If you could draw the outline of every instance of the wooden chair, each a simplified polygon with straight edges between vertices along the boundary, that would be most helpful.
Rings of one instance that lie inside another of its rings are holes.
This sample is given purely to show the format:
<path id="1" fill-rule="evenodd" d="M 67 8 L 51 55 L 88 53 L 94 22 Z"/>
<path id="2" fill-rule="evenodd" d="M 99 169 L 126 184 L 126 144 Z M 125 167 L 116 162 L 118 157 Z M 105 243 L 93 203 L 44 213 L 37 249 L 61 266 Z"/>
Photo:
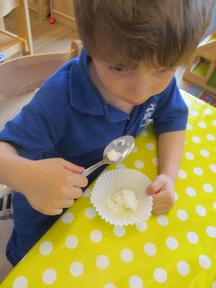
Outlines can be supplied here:
<path id="1" fill-rule="evenodd" d="M 30 21 L 29 17 L 28 2 L 27 0 L 0 0 L 0 54 L 1 52 L 0 62 L 1 62 L 19 52 L 21 52 L 22 55 L 33 54 L 33 49 L 31 29 Z M 7 15 L 14 9 L 16 10 L 17 34 L 15 34 L 5 29 L 4 18 Z"/>
<path id="2" fill-rule="evenodd" d="M 81 47 L 79 39 L 72 42 L 71 50 L 65 53 L 51 53 L 34 55 L 22 57 L 10 60 L 0 64 L 0 130 L 4 127 L 5 123 L 16 115 L 26 103 L 30 101 L 33 96 L 35 92 L 47 78 L 61 66 L 66 62 L 78 55 L 79 55 Z M 0 198 L 7 196 L 11 191 L 3 185 L 0 185 Z"/>

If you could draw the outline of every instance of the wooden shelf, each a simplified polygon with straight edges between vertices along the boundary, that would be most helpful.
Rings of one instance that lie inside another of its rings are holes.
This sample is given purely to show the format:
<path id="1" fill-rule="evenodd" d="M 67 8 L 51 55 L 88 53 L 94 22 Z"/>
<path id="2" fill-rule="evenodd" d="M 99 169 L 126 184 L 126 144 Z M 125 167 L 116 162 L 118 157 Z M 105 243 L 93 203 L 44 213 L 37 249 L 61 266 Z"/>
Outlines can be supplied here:
<path id="1" fill-rule="evenodd" d="M 72 30 L 77 32 L 78 29 L 77 28 L 75 20 L 73 5 L 73 0 L 67 0 L 63 1 L 55 0 L 50 0 L 50 10 L 51 14 L 55 19 L 57 21 L 64 24 L 65 25 L 69 26 Z"/>
<path id="2" fill-rule="evenodd" d="M 207 36 L 199 45 L 196 51 L 187 65 L 184 73 L 183 78 L 215 94 L 216 94 L 216 31 Z"/>
<path id="3" fill-rule="evenodd" d="M 49 0 L 28 0 L 29 6 L 30 9 L 39 15 L 40 18 L 43 19 L 45 18 L 49 15 L 50 11 Z"/>
<path id="4" fill-rule="evenodd" d="M 3 53 L 6 58 L 10 57 L 15 54 L 27 48 L 26 41 L 23 39 L 14 34 L 7 32 L 9 31 L 0 30 L 0 52 Z"/>
<path id="5" fill-rule="evenodd" d="M 3 61 L 8 58 L 19 52 L 23 54 L 21 55 L 32 54 L 33 52 L 33 47 L 30 21 L 29 17 L 28 4 L 27 0 L 1 0 L 0 13 L 0 52 L 2 56 Z M 16 15 L 17 33 L 15 34 L 5 29 L 4 21 L 4 17 L 8 15 L 15 8 Z"/>

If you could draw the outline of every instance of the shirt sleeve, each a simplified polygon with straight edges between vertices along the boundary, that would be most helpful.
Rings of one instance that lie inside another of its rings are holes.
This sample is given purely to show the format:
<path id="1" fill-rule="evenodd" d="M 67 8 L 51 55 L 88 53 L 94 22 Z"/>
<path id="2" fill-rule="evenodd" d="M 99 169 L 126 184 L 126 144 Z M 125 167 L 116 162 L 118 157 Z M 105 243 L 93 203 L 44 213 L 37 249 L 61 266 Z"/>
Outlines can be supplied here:
<path id="1" fill-rule="evenodd" d="M 0 133 L 0 141 L 5 141 L 11 144 L 18 152 L 22 156 L 26 158 L 34 160 L 43 158 L 43 153 L 52 150 L 58 140 L 59 136 L 56 125 L 53 120 L 55 118 L 51 115 L 56 111 L 50 111 L 53 105 L 54 105 L 51 101 L 50 93 L 52 93 L 47 85 L 44 85 L 33 98 L 21 111 L 15 118 L 6 123 L 5 127 Z"/>
<path id="2" fill-rule="evenodd" d="M 155 111 L 153 115 L 154 125 L 155 132 L 159 134 L 161 133 L 182 130 L 186 129 L 188 114 L 188 109 L 177 87 L 175 78 L 173 78 L 168 86 L 159 96 L 159 100 Z"/>

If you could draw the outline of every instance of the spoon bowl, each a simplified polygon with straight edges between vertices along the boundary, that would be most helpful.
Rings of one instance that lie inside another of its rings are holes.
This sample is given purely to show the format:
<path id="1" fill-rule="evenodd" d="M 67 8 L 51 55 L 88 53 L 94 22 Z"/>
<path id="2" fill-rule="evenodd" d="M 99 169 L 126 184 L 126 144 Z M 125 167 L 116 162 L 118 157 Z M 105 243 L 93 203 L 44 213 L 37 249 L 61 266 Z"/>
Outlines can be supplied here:
<path id="1" fill-rule="evenodd" d="M 127 135 L 126 136 L 122 136 L 114 140 L 105 147 L 102 160 L 86 169 L 83 173 L 84 177 L 85 176 L 91 175 L 90 174 L 101 166 L 107 164 L 117 163 L 124 160 L 133 150 L 135 145 L 135 140 L 133 136 Z"/>

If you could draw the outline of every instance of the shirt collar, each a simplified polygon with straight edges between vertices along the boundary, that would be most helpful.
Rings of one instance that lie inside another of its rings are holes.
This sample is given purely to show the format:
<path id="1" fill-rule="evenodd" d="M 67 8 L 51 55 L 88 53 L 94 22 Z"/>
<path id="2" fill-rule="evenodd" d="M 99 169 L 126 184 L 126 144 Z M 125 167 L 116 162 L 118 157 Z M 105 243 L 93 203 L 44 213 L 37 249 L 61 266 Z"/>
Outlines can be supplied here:
<path id="1" fill-rule="evenodd" d="M 70 71 L 70 102 L 71 106 L 78 110 L 91 115 L 103 115 L 108 118 L 110 122 L 117 122 L 129 119 L 128 114 L 124 112 L 119 109 L 112 106 L 105 101 L 90 79 L 88 68 L 88 62 L 90 58 L 87 54 L 85 49 L 83 49 L 81 55 L 73 60 Z"/>

